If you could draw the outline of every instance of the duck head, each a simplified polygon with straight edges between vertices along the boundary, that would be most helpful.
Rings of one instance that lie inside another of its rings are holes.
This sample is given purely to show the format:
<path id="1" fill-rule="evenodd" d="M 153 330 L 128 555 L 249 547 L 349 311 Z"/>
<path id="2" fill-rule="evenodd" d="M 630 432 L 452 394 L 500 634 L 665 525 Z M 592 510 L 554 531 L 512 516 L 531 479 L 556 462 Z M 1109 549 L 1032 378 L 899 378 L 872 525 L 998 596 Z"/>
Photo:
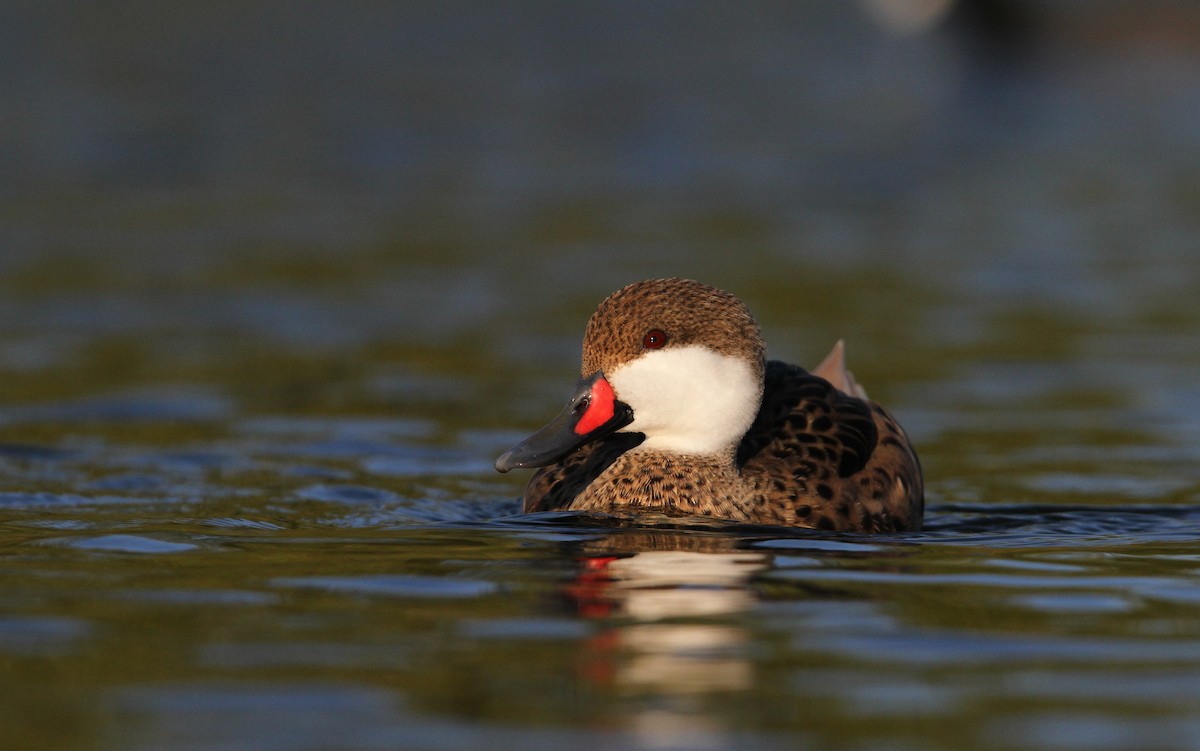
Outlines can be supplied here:
<path id="1" fill-rule="evenodd" d="M 759 328 L 746 306 L 731 294 L 695 281 L 675 278 L 635 282 L 605 299 L 589 319 L 583 344 L 582 377 L 568 403 L 554 420 L 496 460 L 498 471 L 550 465 L 586 443 L 619 431 L 638 432 L 646 436 L 640 447 L 678 453 L 731 454 L 754 420 L 762 398 L 765 349 Z"/>

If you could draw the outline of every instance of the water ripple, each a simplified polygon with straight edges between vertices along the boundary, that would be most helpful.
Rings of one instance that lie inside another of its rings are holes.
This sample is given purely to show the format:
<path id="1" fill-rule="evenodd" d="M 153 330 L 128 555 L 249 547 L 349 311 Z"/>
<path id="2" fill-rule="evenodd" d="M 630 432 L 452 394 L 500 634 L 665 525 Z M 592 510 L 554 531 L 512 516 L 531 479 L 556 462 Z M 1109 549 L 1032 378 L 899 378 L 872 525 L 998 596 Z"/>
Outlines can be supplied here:
<path id="1" fill-rule="evenodd" d="M 367 595 L 377 595 L 408 598 L 471 598 L 496 593 L 498 586 L 490 582 L 474 580 L 423 576 L 378 574 L 358 576 L 328 576 L 282 577 L 271 580 L 271 584 L 281 587 L 314 588 L 336 593 Z"/>
<path id="2" fill-rule="evenodd" d="M 94 537 L 62 538 L 46 540 L 46 544 L 55 544 L 87 551 L 143 554 L 167 554 L 185 552 L 196 550 L 199 546 L 191 543 L 173 542 L 145 536 L 126 534 L 111 534 Z"/>

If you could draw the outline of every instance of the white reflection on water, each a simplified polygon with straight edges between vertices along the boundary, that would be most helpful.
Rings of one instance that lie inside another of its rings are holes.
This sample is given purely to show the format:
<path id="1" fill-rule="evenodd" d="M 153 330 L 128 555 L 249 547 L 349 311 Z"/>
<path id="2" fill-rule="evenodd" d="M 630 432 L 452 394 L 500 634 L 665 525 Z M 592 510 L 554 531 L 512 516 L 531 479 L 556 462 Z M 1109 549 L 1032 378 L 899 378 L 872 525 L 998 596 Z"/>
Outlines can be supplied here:
<path id="1" fill-rule="evenodd" d="M 619 635 L 619 647 L 629 653 L 617 668 L 616 683 L 623 688 L 679 695 L 749 689 L 752 685 L 753 671 L 743 654 L 748 640 L 744 629 L 709 625 L 678 625 L 654 624 L 633 626 L 622 629 Z"/>
<path id="2" fill-rule="evenodd" d="M 620 604 L 620 613 L 642 621 L 717 615 L 744 611 L 755 605 L 755 598 L 746 585 L 751 576 L 766 568 L 767 556 L 760 553 L 700 553 L 688 551 L 664 551 L 648 550 L 627 558 L 617 558 L 607 565 L 606 572 L 611 578 L 609 593 L 613 601 Z"/>
<path id="3" fill-rule="evenodd" d="M 748 585 L 752 577 L 768 567 L 768 555 L 756 552 L 698 552 L 694 550 L 648 549 L 623 557 L 585 558 L 580 573 L 569 592 L 582 613 L 616 623 L 585 642 L 588 663 L 584 673 L 593 681 L 622 693 L 645 697 L 624 721 L 645 746 L 657 748 L 713 748 L 730 746 L 729 730 L 717 717 L 705 711 L 704 701 L 709 695 L 750 690 L 754 683 L 754 669 L 748 655 L 750 635 L 735 617 L 754 608 L 758 600 Z"/>

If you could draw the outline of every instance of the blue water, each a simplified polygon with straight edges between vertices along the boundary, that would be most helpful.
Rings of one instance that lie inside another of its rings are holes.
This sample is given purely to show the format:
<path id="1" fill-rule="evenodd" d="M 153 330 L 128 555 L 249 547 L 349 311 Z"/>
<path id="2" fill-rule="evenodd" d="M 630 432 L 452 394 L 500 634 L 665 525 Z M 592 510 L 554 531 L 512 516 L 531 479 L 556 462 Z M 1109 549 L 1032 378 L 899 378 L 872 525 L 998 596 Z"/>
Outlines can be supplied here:
<path id="1" fill-rule="evenodd" d="M 80 8 L 9 4 L 0 19 L 0 525 L 0 747 L 64 749 L 741 749 L 1191 749 L 1200 745 L 1200 306 L 1200 161 L 1198 13 L 1180 4 L 1049 0 L 1019 4 L 960 1 L 952 16 L 922 29 L 884 21 L 883 3 L 827 1 L 792 6 L 702 9 L 679 5 L 301 5 L 266 2 L 192 8 L 111 2 Z M 629 524 L 573 515 L 517 515 L 522 473 L 495 474 L 493 457 L 554 414 L 576 378 L 582 325 L 598 300 L 631 280 L 671 274 L 696 277 L 736 292 L 760 318 L 772 357 L 813 365 L 842 337 L 856 377 L 908 427 L 925 467 L 930 511 L 922 533 L 872 537 L 718 524 Z"/>

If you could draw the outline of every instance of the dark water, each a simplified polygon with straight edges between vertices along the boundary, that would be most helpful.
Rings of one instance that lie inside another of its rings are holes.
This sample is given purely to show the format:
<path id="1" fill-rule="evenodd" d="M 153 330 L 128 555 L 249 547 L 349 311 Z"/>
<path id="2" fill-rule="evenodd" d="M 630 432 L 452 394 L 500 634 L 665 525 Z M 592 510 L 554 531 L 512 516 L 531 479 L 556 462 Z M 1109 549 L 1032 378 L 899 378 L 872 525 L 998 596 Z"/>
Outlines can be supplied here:
<path id="1" fill-rule="evenodd" d="M 0 651 L 0 747 L 70 749 L 1048 749 L 1191 749 L 1200 746 L 1200 399 L 1200 14 L 1184 3 L 967 3 L 936 29 L 896 34 L 857 4 L 829 1 L 704 11 L 685 4 L 278 4 L 0 6 Z M 522 477 L 493 473 L 493 456 L 554 413 L 574 382 L 582 324 L 597 301 L 624 282 L 655 275 L 690 275 L 734 290 L 760 316 L 773 357 L 812 364 L 843 337 L 855 375 L 910 428 L 926 468 L 930 513 L 924 533 L 878 538 L 731 526 L 629 528 L 565 515 L 516 516 Z"/>

